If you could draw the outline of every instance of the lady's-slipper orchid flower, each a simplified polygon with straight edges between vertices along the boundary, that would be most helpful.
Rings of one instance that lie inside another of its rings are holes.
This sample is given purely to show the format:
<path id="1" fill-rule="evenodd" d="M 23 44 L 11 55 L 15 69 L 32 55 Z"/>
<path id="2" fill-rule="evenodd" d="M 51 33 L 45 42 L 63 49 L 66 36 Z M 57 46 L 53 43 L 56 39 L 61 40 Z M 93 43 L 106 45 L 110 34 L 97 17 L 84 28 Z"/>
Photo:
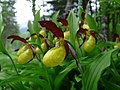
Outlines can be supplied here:
<path id="1" fill-rule="evenodd" d="M 49 67 L 54 67 L 60 64 L 62 63 L 60 62 L 64 62 L 63 61 L 67 55 L 69 50 L 69 46 L 68 45 L 64 39 L 64 35 L 62 30 L 58 27 L 57 28 L 56 24 L 51 21 L 40 21 L 40 25 L 43 27 L 47 27 L 45 28 L 49 30 L 58 38 L 58 41 L 56 43 L 55 47 L 54 47 L 47 51 L 43 58 L 42 63 L 43 61 L 43 64 Z"/>
<path id="2" fill-rule="evenodd" d="M 79 35 L 83 34 L 84 35 L 83 42 L 81 45 L 83 44 L 84 48 L 84 50 L 87 52 L 91 52 L 94 48 L 96 43 L 96 39 L 97 40 L 95 36 L 95 32 L 91 31 L 89 26 L 86 24 L 85 19 L 85 14 L 83 11 L 82 16 L 82 22 L 80 24 L 80 28 L 77 33 Z"/>
<path id="3" fill-rule="evenodd" d="M 34 47 L 33 49 L 32 45 L 29 44 L 26 39 L 20 37 L 16 35 L 12 35 L 7 38 L 9 39 L 14 39 L 10 42 L 12 43 L 16 40 L 18 40 L 24 43 L 24 46 L 20 48 L 17 52 L 17 57 L 19 65 L 20 64 L 24 64 L 29 62 L 34 58 L 36 53 L 35 52 Z"/>

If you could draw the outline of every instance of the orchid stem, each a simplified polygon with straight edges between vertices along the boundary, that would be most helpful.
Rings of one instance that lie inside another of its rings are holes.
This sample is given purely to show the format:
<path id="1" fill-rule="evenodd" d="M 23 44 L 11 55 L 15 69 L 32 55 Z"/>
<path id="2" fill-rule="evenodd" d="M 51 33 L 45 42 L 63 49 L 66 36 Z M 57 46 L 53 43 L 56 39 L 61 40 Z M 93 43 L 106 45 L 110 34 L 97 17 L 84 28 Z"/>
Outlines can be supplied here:
<path id="1" fill-rule="evenodd" d="M 12 63 L 15 70 L 17 74 L 18 76 L 19 74 L 16 67 L 14 62 L 11 56 L 9 55 L 8 55 Z"/>

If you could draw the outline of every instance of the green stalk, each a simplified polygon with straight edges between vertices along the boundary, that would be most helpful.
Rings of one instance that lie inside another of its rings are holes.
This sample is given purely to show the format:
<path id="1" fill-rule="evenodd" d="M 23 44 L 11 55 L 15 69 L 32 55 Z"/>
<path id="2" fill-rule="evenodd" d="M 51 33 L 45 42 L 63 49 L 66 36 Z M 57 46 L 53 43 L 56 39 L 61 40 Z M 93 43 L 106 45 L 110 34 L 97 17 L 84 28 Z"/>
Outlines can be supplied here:
<path id="1" fill-rule="evenodd" d="M 19 74 L 16 67 L 14 62 L 11 56 L 9 54 L 8 56 L 10 59 L 12 63 L 16 73 L 17 73 L 18 76 Z"/>
<path id="2" fill-rule="evenodd" d="M 49 78 L 47 68 L 43 65 L 44 70 L 45 69 L 47 80 L 49 84 L 49 90 L 53 90 L 52 89 Z"/>
<path id="3" fill-rule="evenodd" d="M 49 90 L 53 90 L 52 89 L 49 78 L 47 68 L 41 63 L 42 62 L 38 60 L 42 65 L 43 69 L 44 67 L 46 78 L 47 76 L 47 80 L 49 84 Z M 42 58 L 43 58 L 43 57 L 42 56 Z"/>

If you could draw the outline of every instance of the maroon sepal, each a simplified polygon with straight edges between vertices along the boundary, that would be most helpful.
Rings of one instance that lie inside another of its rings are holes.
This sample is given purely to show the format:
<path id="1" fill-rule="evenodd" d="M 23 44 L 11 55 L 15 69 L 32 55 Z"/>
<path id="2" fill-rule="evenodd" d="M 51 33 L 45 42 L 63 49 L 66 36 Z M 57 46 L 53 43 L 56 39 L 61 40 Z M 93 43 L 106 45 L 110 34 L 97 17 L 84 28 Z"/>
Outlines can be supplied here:
<path id="1" fill-rule="evenodd" d="M 30 37 L 27 37 L 26 40 L 29 40 Z"/>
<path id="2" fill-rule="evenodd" d="M 115 33 L 113 37 L 115 38 L 113 39 L 119 38 L 119 35 Z"/>
<path id="3" fill-rule="evenodd" d="M 59 18 L 57 21 L 62 23 L 63 25 L 68 26 L 68 24 L 67 20 L 63 18 Z"/>
<path id="4" fill-rule="evenodd" d="M 40 34 L 39 35 L 40 38 L 44 38 L 44 36 Z"/>
<path id="5" fill-rule="evenodd" d="M 69 52 L 69 47 L 66 41 L 67 40 L 64 40 L 64 44 L 66 52 L 66 58 Z"/>
<path id="6" fill-rule="evenodd" d="M 69 45 L 69 49 L 74 59 L 76 59 L 76 54 L 75 50 L 71 47 Z"/>
<path id="7" fill-rule="evenodd" d="M 84 19 L 85 21 L 85 12 L 83 11 L 81 15 L 83 21 Z"/>
<path id="8" fill-rule="evenodd" d="M 36 58 L 40 63 L 41 61 L 41 60 L 36 54 Z"/>
<path id="9" fill-rule="evenodd" d="M 90 31 L 90 33 L 93 37 L 97 37 L 96 36 L 97 33 L 93 31 Z"/>
<path id="10" fill-rule="evenodd" d="M 79 25 L 79 27 L 83 26 L 85 22 L 83 19 Z"/>
<path id="11" fill-rule="evenodd" d="M 78 30 L 77 33 L 78 34 L 82 34 L 80 33 L 85 34 L 87 33 L 85 32 L 89 30 L 85 29 L 82 29 L 82 28 Z"/>
<path id="12" fill-rule="evenodd" d="M 86 39 L 86 36 L 84 36 L 83 41 L 79 46 L 79 48 L 83 45 Z"/>
<path id="13" fill-rule="evenodd" d="M 46 43 L 47 47 L 50 47 L 50 44 L 45 38 L 44 41 Z"/>
<path id="14" fill-rule="evenodd" d="M 12 36 L 8 36 L 7 39 L 14 39 L 10 42 L 12 43 L 16 40 L 18 40 L 24 43 L 29 43 L 26 41 L 27 40 L 16 35 L 10 35 Z"/>
<path id="15" fill-rule="evenodd" d="M 34 33 L 30 35 L 32 36 L 30 37 L 32 37 L 36 35 L 38 34 Z M 40 38 L 44 38 L 43 35 L 39 34 L 39 36 Z"/>
<path id="16" fill-rule="evenodd" d="M 97 38 L 96 37 L 97 33 L 93 31 L 90 31 L 90 33 L 95 39 L 97 44 Z"/>
<path id="17" fill-rule="evenodd" d="M 33 46 L 29 44 L 29 46 L 31 49 L 33 53 L 33 58 L 28 62 L 26 63 L 28 63 L 33 60 L 36 55 L 36 51 Z"/>
<path id="18" fill-rule="evenodd" d="M 32 37 L 36 35 L 36 33 L 34 33 L 30 35 Z"/>
<path id="19" fill-rule="evenodd" d="M 47 27 L 45 28 L 49 30 L 58 38 L 62 38 L 60 37 L 64 38 L 64 35 L 61 29 L 57 27 L 55 23 L 54 22 L 45 20 L 46 21 L 39 21 L 39 22 L 42 27 Z"/>
<path id="20" fill-rule="evenodd" d="M 117 39 L 118 37 L 120 42 L 120 38 L 119 35 L 115 33 L 113 36 L 113 41 L 116 41 L 116 37 Z"/>

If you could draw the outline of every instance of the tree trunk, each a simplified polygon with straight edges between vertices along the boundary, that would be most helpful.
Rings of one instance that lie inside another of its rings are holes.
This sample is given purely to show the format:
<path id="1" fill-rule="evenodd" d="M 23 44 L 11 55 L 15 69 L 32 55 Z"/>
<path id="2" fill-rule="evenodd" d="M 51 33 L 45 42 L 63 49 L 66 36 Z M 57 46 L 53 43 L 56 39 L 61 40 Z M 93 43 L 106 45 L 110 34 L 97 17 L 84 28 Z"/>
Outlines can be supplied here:
<path id="1" fill-rule="evenodd" d="M 87 5 L 89 0 L 83 0 L 82 3 L 83 10 L 85 11 Z"/>
<path id="2" fill-rule="evenodd" d="M 73 5 L 73 0 L 67 0 L 67 3 L 65 9 L 65 13 L 68 13 L 72 7 Z"/>

